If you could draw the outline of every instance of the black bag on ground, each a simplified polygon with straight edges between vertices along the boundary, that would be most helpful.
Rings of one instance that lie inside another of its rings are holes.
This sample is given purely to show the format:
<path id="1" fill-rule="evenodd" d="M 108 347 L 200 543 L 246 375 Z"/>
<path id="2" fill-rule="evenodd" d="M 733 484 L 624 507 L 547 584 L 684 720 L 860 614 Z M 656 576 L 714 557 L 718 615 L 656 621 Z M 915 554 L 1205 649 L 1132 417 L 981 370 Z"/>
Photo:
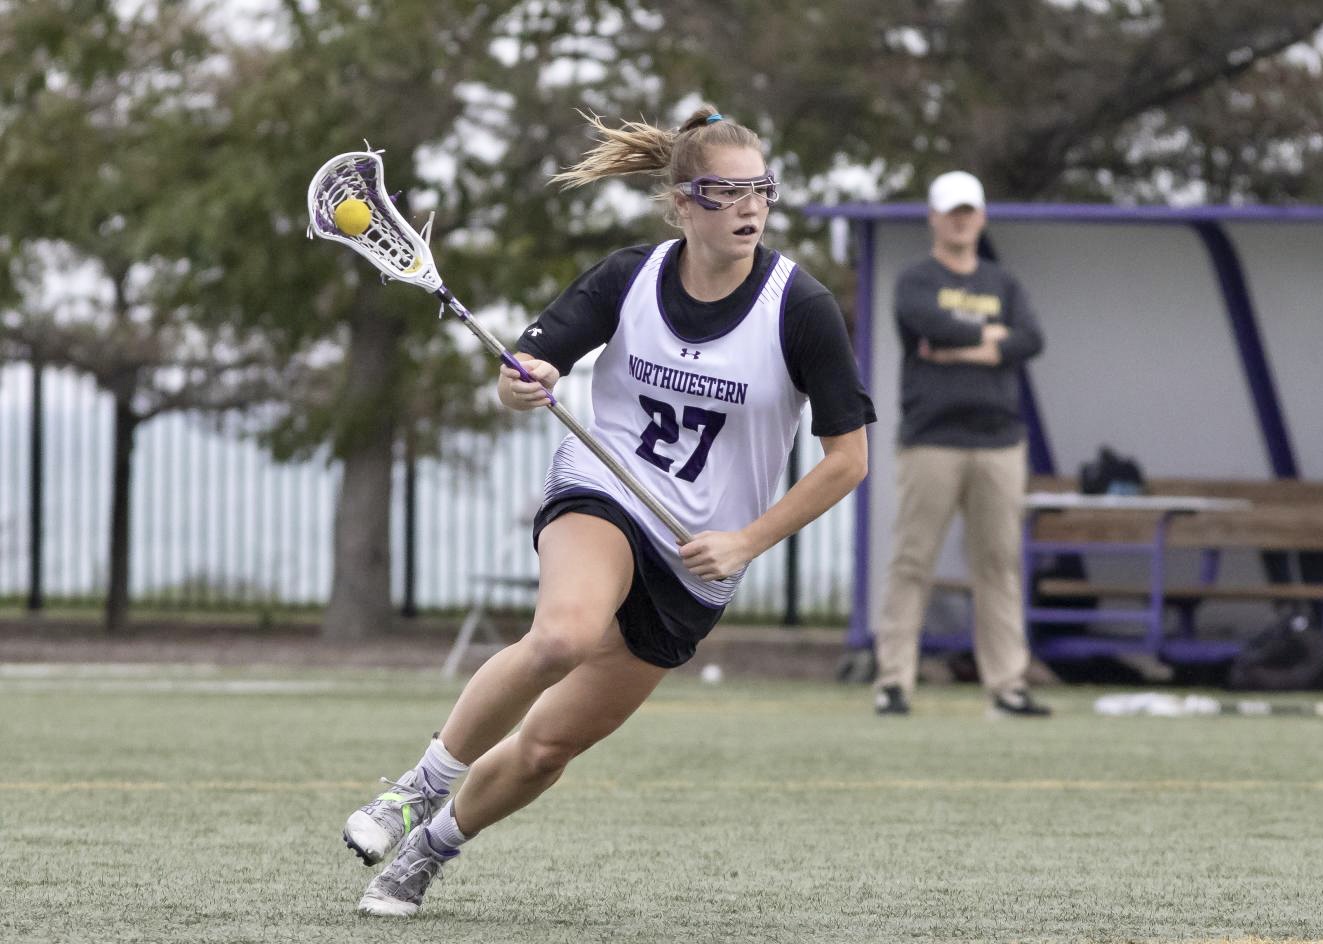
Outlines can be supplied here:
<path id="1" fill-rule="evenodd" d="M 1100 448 L 1096 458 L 1081 465 L 1079 475 L 1079 490 L 1085 494 L 1102 494 L 1133 495 L 1145 493 L 1146 488 L 1143 474 L 1135 459 L 1118 455 L 1109 447 L 1105 445 Z"/>
<path id="2" fill-rule="evenodd" d="M 1316 689 L 1323 686 L 1323 632 L 1302 615 L 1297 614 L 1281 620 L 1251 639 L 1231 663 L 1227 677 L 1227 687 L 1234 690 L 1281 691 Z"/>

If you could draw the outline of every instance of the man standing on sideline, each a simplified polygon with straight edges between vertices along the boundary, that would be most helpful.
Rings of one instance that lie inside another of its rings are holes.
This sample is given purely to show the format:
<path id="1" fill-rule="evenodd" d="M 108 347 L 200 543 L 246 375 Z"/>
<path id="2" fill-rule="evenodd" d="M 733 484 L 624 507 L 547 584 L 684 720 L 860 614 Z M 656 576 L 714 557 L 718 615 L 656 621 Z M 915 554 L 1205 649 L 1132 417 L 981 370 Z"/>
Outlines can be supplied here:
<path id="1" fill-rule="evenodd" d="M 978 179 L 962 170 L 939 175 L 930 185 L 928 217 L 933 239 L 930 257 L 904 270 L 896 284 L 895 311 L 901 348 L 901 412 L 896 463 L 898 511 L 893 531 L 894 546 L 876 641 L 879 670 L 875 706 L 880 715 L 907 715 L 917 676 L 919 639 L 937 557 L 954 514 L 959 510 L 965 525 L 965 549 L 973 587 L 975 659 L 992 716 L 1043 717 L 1051 712 L 1028 694 L 1025 675 L 1030 661 L 1024 626 L 1020 560 L 1022 507 L 1027 473 L 1024 423 L 1019 413 L 1019 366 L 1042 351 L 1043 339 L 1025 291 L 1005 269 L 977 254 L 986 219 L 984 191 Z"/>

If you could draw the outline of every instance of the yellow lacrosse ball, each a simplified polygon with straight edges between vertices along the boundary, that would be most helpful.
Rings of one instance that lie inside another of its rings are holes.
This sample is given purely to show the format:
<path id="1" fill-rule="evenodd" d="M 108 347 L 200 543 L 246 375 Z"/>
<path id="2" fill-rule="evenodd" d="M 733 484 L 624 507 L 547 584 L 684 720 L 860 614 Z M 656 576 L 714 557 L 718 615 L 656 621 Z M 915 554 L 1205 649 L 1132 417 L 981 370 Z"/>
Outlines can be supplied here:
<path id="1" fill-rule="evenodd" d="M 350 236 L 360 235 L 367 230 L 372 221 L 372 214 L 369 206 L 365 201 L 350 197 L 337 205 L 334 211 L 334 221 L 338 229 L 343 233 Z"/>

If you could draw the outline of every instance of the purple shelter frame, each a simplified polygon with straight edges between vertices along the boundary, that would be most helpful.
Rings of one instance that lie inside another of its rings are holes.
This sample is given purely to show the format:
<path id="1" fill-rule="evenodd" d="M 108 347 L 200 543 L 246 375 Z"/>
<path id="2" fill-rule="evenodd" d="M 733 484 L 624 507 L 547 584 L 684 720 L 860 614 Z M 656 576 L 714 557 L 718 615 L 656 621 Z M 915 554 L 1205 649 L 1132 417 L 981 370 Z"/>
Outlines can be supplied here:
<path id="1" fill-rule="evenodd" d="M 1139 206 L 1129 207 L 1104 204 L 990 203 L 987 208 L 989 219 L 995 222 L 1023 222 L 1174 225 L 1191 227 L 1203 242 L 1215 274 L 1250 393 L 1269 465 L 1278 478 L 1297 478 L 1295 452 L 1265 351 L 1243 267 L 1223 226 L 1233 222 L 1323 223 L 1323 206 Z M 874 287 L 874 266 L 878 223 L 927 220 L 928 209 L 925 203 L 846 203 L 835 205 L 808 205 L 803 212 L 812 217 L 845 219 L 852 224 L 858 249 L 855 332 L 856 355 L 867 386 L 871 384 Z M 871 535 L 870 505 L 866 483 L 856 503 L 853 606 L 846 641 L 847 648 L 860 649 L 871 646 L 872 634 L 868 624 L 868 558 Z M 1025 417 L 1035 456 L 1035 471 L 1050 472 L 1052 447 L 1037 410 L 1029 408 Z M 1022 383 L 1023 403 L 1032 408 L 1035 402 L 1031 386 Z"/>

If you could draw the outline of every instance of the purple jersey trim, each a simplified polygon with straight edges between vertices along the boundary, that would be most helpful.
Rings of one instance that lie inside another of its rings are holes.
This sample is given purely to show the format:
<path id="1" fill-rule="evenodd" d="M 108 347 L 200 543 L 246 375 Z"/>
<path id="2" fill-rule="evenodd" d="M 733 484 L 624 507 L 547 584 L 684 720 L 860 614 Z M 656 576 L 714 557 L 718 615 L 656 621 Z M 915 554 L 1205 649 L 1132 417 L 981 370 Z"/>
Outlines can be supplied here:
<path id="1" fill-rule="evenodd" d="M 641 261 L 636 267 L 623 289 L 616 306 L 616 322 L 611 337 L 618 331 L 623 317 L 624 305 L 641 273 L 647 265 L 655 251 L 655 247 L 646 253 Z"/>
<path id="2" fill-rule="evenodd" d="M 798 265 L 795 265 L 788 274 L 782 292 L 778 322 L 778 343 L 780 344 L 783 361 L 786 367 L 787 375 L 791 380 L 792 384 L 799 393 L 807 395 L 805 391 L 800 389 L 795 380 L 788 357 L 788 352 L 785 340 L 785 324 L 788 300 L 791 286 L 797 274 L 800 270 Z"/>

